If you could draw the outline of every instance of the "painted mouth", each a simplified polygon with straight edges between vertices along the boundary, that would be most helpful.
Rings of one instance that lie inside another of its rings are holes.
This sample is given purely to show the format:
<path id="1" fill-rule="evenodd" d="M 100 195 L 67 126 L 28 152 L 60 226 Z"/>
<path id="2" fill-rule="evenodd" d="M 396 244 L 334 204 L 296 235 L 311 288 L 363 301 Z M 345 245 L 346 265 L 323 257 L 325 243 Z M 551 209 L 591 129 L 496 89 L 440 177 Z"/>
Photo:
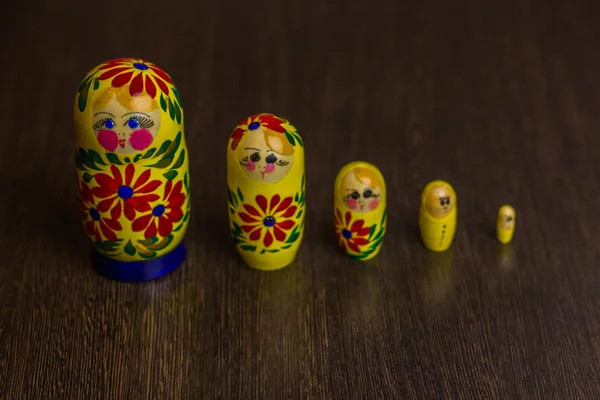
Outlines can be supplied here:
<path id="1" fill-rule="evenodd" d="M 120 139 L 118 142 L 120 147 L 123 148 L 124 148 L 126 144 L 126 140 L 124 139 Z"/>

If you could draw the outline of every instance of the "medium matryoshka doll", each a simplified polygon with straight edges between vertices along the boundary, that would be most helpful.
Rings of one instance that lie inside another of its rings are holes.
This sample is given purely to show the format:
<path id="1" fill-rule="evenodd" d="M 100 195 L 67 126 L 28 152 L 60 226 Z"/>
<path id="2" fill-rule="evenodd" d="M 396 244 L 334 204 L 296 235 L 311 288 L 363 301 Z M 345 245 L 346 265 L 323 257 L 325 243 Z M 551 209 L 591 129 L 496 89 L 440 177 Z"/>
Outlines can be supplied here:
<path id="1" fill-rule="evenodd" d="M 116 280 L 135 281 L 155 279 L 177 268 L 185 258 L 183 239 L 187 227 L 190 211 L 188 158 L 183 125 L 183 111 L 179 94 L 170 76 L 152 63 L 138 59 L 120 58 L 99 65 L 89 72 L 79 87 L 74 106 L 77 151 L 76 162 L 82 222 L 88 235 L 94 244 L 93 265 L 101 273 Z"/>
<path id="2" fill-rule="evenodd" d="M 337 237 L 340 245 L 347 255 L 358 260 L 368 260 L 376 256 L 380 251 L 386 230 L 387 218 L 386 186 L 383 176 L 377 167 L 364 161 L 354 161 L 344 166 L 339 172 L 336 178 L 334 187 L 335 223 Z"/>
<path id="3" fill-rule="evenodd" d="M 249 117 L 235 128 L 230 138 L 227 150 L 227 179 L 229 191 L 229 215 L 231 232 L 241 257 L 250 267 L 263 270 L 273 270 L 285 267 L 294 260 L 303 237 L 305 218 L 305 171 L 303 141 L 295 128 L 286 119 L 270 114 L 264 113 Z"/>
<path id="4" fill-rule="evenodd" d="M 455 235 L 457 220 L 457 199 L 455 191 L 449 183 L 440 180 L 436 180 L 429 183 L 424 189 L 422 193 L 419 215 L 419 227 L 423 242 L 426 248 L 433 251 L 444 251 L 448 249 L 452 243 Z"/>

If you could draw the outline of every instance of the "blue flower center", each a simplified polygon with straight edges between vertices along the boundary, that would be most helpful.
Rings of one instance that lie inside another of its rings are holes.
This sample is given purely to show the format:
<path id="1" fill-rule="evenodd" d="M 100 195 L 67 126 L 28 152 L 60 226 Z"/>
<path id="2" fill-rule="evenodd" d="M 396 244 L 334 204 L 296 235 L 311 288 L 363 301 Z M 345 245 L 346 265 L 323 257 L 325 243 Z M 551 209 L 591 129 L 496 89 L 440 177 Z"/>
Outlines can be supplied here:
<path id="1" fill-rule="evenodd" d="M 349 240 L 350 238 L 351 240 L 352 234 L 349 230 L 345 229 L 343 229 L 342 231 L 342 235 L 345 239 Z"/>
<path id="2" fill-rule="evenodd" d="M 260 123 L 255 121 L 256 122 L 252 122 L 248 127 L 249 130 L 255 130 L 259 128 L 260 127 Z"/>
<path id="3" fill-rule="evenodd" d="M 99 212 L 94 208 L 90 208 L 89 210 L 89 214 L 91 218 L 95 221 L 98 221 L 100 218 Z"/>
<path id="4" fill-rule="evenodd" d="M 275 218 L 271 216 L 269 216 L 264 218 L 263 223 L 266 227 L 272 227 L 276 222 Z"/>
<path id="5" fill-rule="evenodd" d="M 152 214 L 156 217 L 160 217 L 165 211 L 165 206 L 163 205 L 158 205 L 153 209 Z"/>
<path id="6" fill-rule="evenodd" d="M 120 186 L 118 190 L 118 195 L 123 199 L 128 199 L 132 197 L 134 193 L 132 188 L 128 186 Z"/>
<path id="7" fill-rule="evenodd" d="M 147 70 L 148 68 L 149 67 L 145 64 L 141 63 L 134 63 L 133 65 L 136 69 L 141 70 Z"/>

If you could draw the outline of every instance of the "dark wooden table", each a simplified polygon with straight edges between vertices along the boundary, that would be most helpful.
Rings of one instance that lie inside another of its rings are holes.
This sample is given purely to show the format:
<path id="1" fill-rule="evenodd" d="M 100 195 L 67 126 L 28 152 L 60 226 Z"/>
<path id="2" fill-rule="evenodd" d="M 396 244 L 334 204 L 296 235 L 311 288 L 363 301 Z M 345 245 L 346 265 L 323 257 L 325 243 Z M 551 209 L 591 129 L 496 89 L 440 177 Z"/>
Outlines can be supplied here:
<path id="1" fill-rule="evenodd" d="M 142 2 L 20 1 L 4 6 L 1 40 L 0 144 L 0 397 L 10 399 L 177 399 L 401 399 L 473 398 L 478 399 L 600 399 L 600 130 L 600 31 L 598 2 L 525 0 L 487 1 L 325 1 L 319 0 Z M 160 280 L 141 284 L 117 283 L 98 276 L 89 264 L 90 245 L 79 222 L 75 182 L 72 102 L 79 83 L 91 66 L 120 56 L 141 57 L 157 63 L 173 76 L 183 96 L 192 175 L 193 213 L 187 236 L 189 256 L 182 268 Z M 225 155 L 228 136 L 238 121 L 259 111 L 285 114 L 304 136 L 307 158 L 307 221 L 305 237 L 296 263 L 285 269 L 270 273 L 251 270 L 240 261 L 228 233 Z M 387 178 L 389 194 L 389 228 L 380 257 L 364 265 L 340 255 L 333 232 L 332 184 L 339 167 L 356 158 L 376 163 Z M 422 186 L 437 177 L 451 181 L 459 196 L 459 227 L 452 251 L 436 255 L 422 247 L 417 228 L 418 202 Z M 515 206 L 518 216 L 514 243 L 504 248 L 494 240 L 496 211 L 504 202 Z"/>

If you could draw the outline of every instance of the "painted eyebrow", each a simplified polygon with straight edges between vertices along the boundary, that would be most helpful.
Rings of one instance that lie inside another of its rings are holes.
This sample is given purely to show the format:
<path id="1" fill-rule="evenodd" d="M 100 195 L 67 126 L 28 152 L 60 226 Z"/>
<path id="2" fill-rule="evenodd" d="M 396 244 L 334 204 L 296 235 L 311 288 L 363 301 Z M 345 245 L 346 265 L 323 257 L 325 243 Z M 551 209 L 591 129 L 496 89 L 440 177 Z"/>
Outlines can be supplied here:
<path id="1" fill-rule="evenodd" d="M 130 112 L 123 114 L 123 117 L 127 115 L 134 114 L 139 114 L 144 115 L 149 118 L 151 118 L 151 116 L 145 113 L 139 112 Z"/>
<path id="2" fill-rule="evenodd" d="M 100 114 L 107 114 L 113 117 L 116 117 L 112 114 L 107 112 L 99 112 L 94 115 L 95 116 L 96 116 Z"/>
<path id="3" fill-rule="evenodd" d="M 253 150 L 260 151 L 260 149 L 254 148 L 245 148 L 245 150 Z"/>
<path id="4" fill-rule="evenodd" d="M 345 189 L 348 191 L 352 191 L 355 192 L 353 191 L 359 192 L 355 189 L 350 189 L 349 188 Z"/>

